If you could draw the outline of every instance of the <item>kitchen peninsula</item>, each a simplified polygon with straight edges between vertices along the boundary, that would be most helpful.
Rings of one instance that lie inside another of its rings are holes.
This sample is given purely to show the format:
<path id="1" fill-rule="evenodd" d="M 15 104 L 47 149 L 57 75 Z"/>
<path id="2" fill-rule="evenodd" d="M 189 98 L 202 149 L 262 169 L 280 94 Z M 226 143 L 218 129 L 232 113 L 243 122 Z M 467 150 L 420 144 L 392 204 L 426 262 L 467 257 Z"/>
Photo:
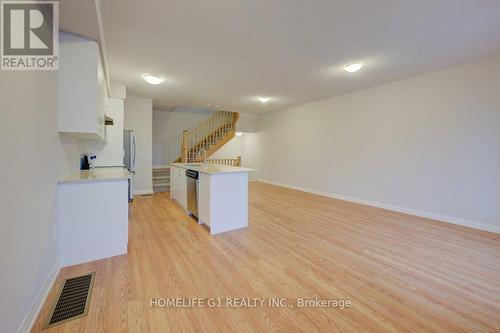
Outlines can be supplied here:
<path id="1" fill-rule="evenodd" d="M 211 235 L 247 227 L 248 223 L 248 173 L 255 170 L 253 169 L 221 165 L 190 163 L 171 163 L 171 198 L 175 201 L 188 213 L 197 216 L 199 224 L 204 224 L 209 227 Z M 187 170 L 195 171 L 190 173 L 198 179 L 190 178 L 185 175 Z"/>
<path id="2" fill-rule="evenodd" d="M 130 175 L 126 168 L 120 167 L 111 167 L 107 168 L 96 168 L 88 170 L 83 170 L 62 179 L 58 182 L 59 202 L 58 218 L 60 261 L 63 266 L 68 266 L 123 254 L 127 254 L 128 234 L 128 191 Z"/>

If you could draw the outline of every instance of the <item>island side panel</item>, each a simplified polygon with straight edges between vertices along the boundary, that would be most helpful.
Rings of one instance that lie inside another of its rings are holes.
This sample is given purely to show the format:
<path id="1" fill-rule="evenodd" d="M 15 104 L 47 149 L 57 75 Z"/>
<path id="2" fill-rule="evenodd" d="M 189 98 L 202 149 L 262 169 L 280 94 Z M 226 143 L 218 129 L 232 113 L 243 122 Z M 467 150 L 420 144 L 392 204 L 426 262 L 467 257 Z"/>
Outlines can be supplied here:
<path id="1" fill-rule="evenodd" d="M 232 230 L 248 227 L 248 173 L 228 173 L 224 174 L 209 175 L 210 206 L 209 204 L 210 216 L 210 231 L 212 235 Z"/>
<path id="2" fill-rule="evenodd" d="M 210 227 L 211 221 L 211 215 L 210 204 L 211 204 L 210 197 L 211 199 L 210 190 L 210 185 L 211 176 L 207 175 L 208 174 L 199 173 L 198 194 L 198 222 L 206 225 Z"/>

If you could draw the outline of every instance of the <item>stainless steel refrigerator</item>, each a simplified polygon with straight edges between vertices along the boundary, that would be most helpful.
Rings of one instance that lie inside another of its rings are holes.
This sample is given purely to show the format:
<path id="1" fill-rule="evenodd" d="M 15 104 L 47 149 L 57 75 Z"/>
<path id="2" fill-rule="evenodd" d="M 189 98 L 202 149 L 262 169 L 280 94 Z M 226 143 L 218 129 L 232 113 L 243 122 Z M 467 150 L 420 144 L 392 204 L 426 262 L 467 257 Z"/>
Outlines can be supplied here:
<path id="1" fill-rule="evenodd" d="M 131 130 L 124 130 L 124 159 L 123 163 L 130 173 L 131 177 L 129 183 L 129 201 L 133 201 L 133 189 L 135 170 L 136 154 L 137 152 L 136 147 L 136 143 L 133 131 Z"/>

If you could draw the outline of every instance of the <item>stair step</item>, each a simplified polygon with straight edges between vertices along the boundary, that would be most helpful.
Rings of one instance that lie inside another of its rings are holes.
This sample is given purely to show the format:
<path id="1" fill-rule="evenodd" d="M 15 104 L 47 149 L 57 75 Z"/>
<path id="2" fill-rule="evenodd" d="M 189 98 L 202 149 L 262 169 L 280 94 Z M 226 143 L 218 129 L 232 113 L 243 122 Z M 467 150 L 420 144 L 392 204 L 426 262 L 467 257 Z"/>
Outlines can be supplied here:
<path id="1" fill-rule="evenodd" d="M 153 191 L 156 193 L 166 192 L 170 192 L 170 186 L 165 186 L 163 187 L 153 187 Z"/>
<path id="2" fill-rule="evenodd" d="M 170 186 L 170 182 L 161 182 L 163 183 L 159 183 L 153 184 L 153 187 L 161 187 Z"/>
<path id="3" fill-rule="evenodd" d="M 161 183 L 157 183 L 153 184 L 153 187 L 161 187 L 170 186 L 170 182 L 159 182 Z"/>
<path id="4" fill-rule="evenodd" d="M 166 174 L 170 174 L 170 169 L 153 169 L 153 175 Z"/>
<path id="5" fill-rule="evenodd" d="M 170 175 L 165 175 L 167 176 L 153 176 L 153 181 L 155 180 L 159 180 L 170 179 Z"/>
<path id="6" fill-rule="evenodd" d="M 153 182 L 157 181 L 156 182 L 168 181 L 170 180 L 170 176 L 166 176 L 164 177 L 153 177 Z"/>
<path id="7" fill-rule="evenodd" d="M 153 179 L 158 178 L 169 178 L 170 176 L 170 174 L 153 174 Z"/>

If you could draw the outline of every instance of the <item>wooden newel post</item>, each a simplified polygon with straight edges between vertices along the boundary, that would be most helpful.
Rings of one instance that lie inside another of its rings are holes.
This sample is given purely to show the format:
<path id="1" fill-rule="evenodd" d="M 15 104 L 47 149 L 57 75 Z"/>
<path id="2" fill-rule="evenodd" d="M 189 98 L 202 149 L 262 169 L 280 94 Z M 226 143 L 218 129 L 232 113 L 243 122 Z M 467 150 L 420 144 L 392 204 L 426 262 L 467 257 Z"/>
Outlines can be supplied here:
<path id="1" fill-rule="evenodd" d="M 240 167 L 241 167 L 241 156 L 238 156 L 237 159 L 237 166 Z"/>
<path id="2" fill-rule="evenodd" d="M 187 163 L 188 161 L 188 130 L 184 130 L 183 132 L 181 146 L 181 162 L 183 163 Z"/>

